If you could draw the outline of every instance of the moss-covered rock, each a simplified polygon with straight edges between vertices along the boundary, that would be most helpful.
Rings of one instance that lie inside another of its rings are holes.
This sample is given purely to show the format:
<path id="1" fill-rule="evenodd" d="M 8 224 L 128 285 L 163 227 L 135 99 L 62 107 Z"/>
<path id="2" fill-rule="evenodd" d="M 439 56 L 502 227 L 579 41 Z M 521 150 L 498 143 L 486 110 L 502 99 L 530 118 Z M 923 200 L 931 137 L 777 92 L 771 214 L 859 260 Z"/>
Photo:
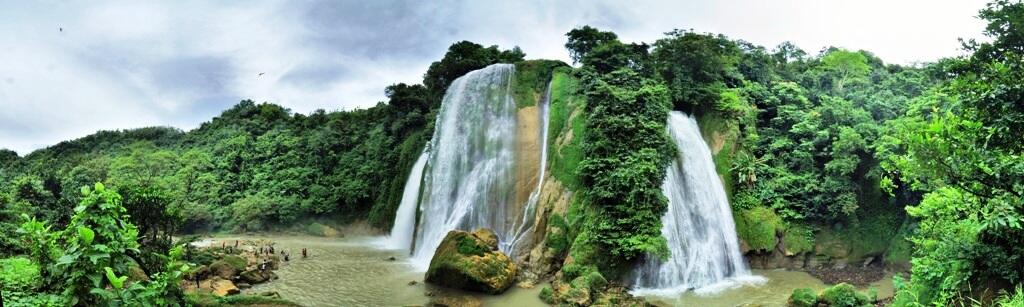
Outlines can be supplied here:
<path id="1" fill-rule="evenodd" d="M 858 292 L 854 286 L 846 283 L 841 283 L 834 286 L 827 288 L 817 295 L 810 289 L 796 289 L 791 295 L 788 301 L 788 306 L 795 307 L 810 307 L 814 306 L 825 307 L 864 307 L 871 306 L 875 300 L 874 296 L 870 297 L 864 293 Z"/>
<path id="2" fill-rule="evenodd" d="M 738 236 L 746 245 L 749 249 L 757 251 L 773 251 L 778 242 L 778 235 L 785 230 L 785 225 L 781 218 L 771 208 L 763 207 L 756 207 L 739 211 L 734 213 L 734 217 Z"/>
<path id="3" fill-rule="evenodd" d="M 498 294 L 503 292 L 513 285 L 517 267 L 508 256 L 497 250 L 497 238 L 491 230 L 481 229 L 471 233 L 457 230 L 449 232 L 438 247 L 432 259 L 425 277 L 427 282 L 458 289 L 494 294 Z"/>
<path id="4" fill-rule="evenodd" d="M 248 260 L 240 256 L 232 255 L 227 255 L 220 259 L 233 267 L 237 271 L 242 271 L 246 269 L 248 262 Z"/>
<path id="5" fill-rule="evenodd" d="M 812 230 L 806 226 L 798 225 L 792 225 L 785 230 L 782 240 L 786 256 L 792 256 L 812 251 L 814 250 L 814 235 Z"/>
<path id="6" fill-rule="evenodd" d="M 870 306 L 870 301 L 866 294 L 858 292 L 854 286 L 846 283 L 841 283 L 823 290 L 818 299 L 819 304 L 824 304 L 831 307 L 855 307 Z"/>
<path id="7" fill-rule="evenodd" d="M 251 285 L 263 283 L 270 280 L 273 275 L 268 271 L 261 271 L 257 269 L 253 269 L 246 271 L 242 272 L 239 276 L 241 280 Z"/>
<path id="8" fill-rule="evenodd" d="M 801 288 L 799 289 L 795 289 L 791 295 L 788 300 L 788 306 L 793 307 L 814 307 L 817 302 L 817 296 L 813 289 L 805 288 Z"/>
<path id="9" fill-rule="evenodd" d="M 230 279 L 237 274 L 240 270 L 236 268 L 228 262 L 223 260 L 219 260 L 212 263 L 209 268 L 210 273 L 223 279 Z M 241 268 L 244 269 L 244 266 Z"/>

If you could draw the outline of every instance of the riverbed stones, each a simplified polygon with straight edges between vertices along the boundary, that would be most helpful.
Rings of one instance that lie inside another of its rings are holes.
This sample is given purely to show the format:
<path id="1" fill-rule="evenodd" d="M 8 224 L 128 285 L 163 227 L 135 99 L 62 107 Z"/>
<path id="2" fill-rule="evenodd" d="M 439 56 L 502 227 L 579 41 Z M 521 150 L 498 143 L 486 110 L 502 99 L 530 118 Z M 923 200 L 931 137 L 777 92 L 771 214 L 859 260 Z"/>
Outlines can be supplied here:
<path id="1" fill-rule="evenodd" d="M 209 271 L 214 275 L 224 279 L 230 279 L 237 274 L 239 270 L 232 265 L 228 262 L 223 260 L 219 260 L 212 263 L 209 268 Z"/>
<path id="2" fill-rule="evenodd" d="M 272 278 L 272 274 L 268 271 L 261 271 L 258 269 L 252 269 L 243 272 L 239 275 L 240 279 L 245 282 L 251 284 L 259 284 L 268 281 Z"/>
<path id="3" fill-rule="evenodd" d="M 215 277 L 208 281 L 213 294 L 219 296 L 223 296 L 234 295 L 240 293 L 240 289 L 236 287 L 234 283 L 229 280 L 225 280 L 218 277 Z"/>
<path id="4" fill-rule="evenodd" d="M 498 243 L 497 236 L 489 229 L 479 229 L 471 233 L 457 230 L 450 231 L 442 241 L 432 259 L 425 277 L 426 282 L 458 289 L 495 294 L 500 294 L 513 285 L 516 274 L 517 267 L 509 257 L 498 250 Z"/>

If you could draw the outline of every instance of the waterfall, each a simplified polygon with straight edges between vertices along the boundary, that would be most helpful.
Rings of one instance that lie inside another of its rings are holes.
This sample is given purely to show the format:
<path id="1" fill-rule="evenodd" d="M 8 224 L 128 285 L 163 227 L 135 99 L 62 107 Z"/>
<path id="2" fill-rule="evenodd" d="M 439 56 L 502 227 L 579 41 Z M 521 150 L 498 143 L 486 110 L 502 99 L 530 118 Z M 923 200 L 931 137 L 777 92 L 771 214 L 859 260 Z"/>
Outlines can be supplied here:
<path id="1" fill-rule="evenodd" d="M 427 161 L 428 154 L 425 150 L 415 162 L 408 176 L 399 207 L 396 213 L 394 224 L 387 241 L 387 247 L 395 249 L 411 249 L 412 247 L 415 223 L 416 209 L 420 196 L 420 188 L 423 175 L 423 171 Z"/>
<path id="2" fill-rule="evenodd" d="M 496 64 L 471 72 L 455 80 L 446 92 L 437 116 L 429 161 L 430 167 L 424 174 L 422 195 L 420 201 L 421 214 L 412 261 L 415 266 L 425 270 L 437 247 L 448 231 L 455 229 L 470 230 L 481 227 L 491 228 L 498 236 L 500 241 L 507 241 L 511 232 L 507 216 L 515 197 L 515 148 L 517 107 L 512 97 L 511 86 L 516 67 L 510 64 Z"/>
<path id="3" fill-rule="evenodd" d="M 668 119 L 668 131 L 678 150 L 676 159 L 671 163 L 662 186 L 662 191 L 669 201 L 667 212 L 662 218 L 662 235 L 666 238 L 671 255 L 667 260 L 661 261 L 652 256 L 636 270 L 635 292 L 642 295 L 670 295 L 693 289 L 699 292 L 714 292 L 744 283 L 762 282 L 763 278 L 751 276 L 740 252 L 730 206 L 721 181 L 716 171 L 710 150 L 702 137 L 695 119 L 680 112 L 671 112 Z"/>
<path id="4" fill-rule="evenodd" d="M 534 233 L 534 223 L 532 223 L 536 213 L 536 207 L 539 201 L 545 178 L 548 146 L 549 114 L 551 91 L 551 83 L 549 82 L 547 89 L 540 102 L 540 122 L 542 126 L 540 130 L 540 162 L 538 182 L 536 186 L 530 195 L 518 226 L 513 227 L 515 232 L 507 243 L 502 244 L 502 251 L 514 257 L 524 240 Z"/>

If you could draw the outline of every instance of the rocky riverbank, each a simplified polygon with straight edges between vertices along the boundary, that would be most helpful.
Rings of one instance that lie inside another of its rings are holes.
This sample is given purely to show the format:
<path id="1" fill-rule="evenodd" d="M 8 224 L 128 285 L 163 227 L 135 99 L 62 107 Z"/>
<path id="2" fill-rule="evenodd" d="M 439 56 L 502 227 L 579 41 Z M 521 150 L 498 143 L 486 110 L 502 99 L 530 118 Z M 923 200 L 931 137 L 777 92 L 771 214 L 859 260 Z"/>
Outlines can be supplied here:
<path id="1" fill-rule="evenodd" d="M 265 283 L 279 278 L 273 271 L 278 269 L 286 262 L 296 256 L 287 251 L 274 248 L 274 242 L 267 240 L 207 240 L 191 243 L 186 257 L 198 265 L 187 273 L 181 284 L 183 290 L 187 293 L 196 293 L 211 294 L 222 297 L 239 294 L 242 290 L 250 288 L 254 285 Z M 264 296 L 278 296 L 274 293 L 269 293 Z"/>

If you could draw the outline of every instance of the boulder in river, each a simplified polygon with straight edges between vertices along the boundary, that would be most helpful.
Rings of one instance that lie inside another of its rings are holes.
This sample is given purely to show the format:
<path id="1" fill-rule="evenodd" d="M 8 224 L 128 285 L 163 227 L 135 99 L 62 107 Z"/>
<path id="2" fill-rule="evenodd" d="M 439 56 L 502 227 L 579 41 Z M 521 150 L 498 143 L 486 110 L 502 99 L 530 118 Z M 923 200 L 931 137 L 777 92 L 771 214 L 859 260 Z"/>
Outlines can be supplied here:
<path id="1" fill-rule="evenodd" d="M 213 279 L 209 280 L 209 286 L 214 294 L 218 296 L 225 296 L 239 294 L 241 290 L 237 288 L 234 283 L 229 280 L 225 280 L 218 277 L 214 277 Z"/>
<path id="2" fill-rule="evenodd" d="M 464 231 L 455 230 L 448 233 L 435 252 L 426 274 L 425 281 L 452 288 L 495 294 L 500 294 L 513 285 L 517 270 L 516 266 L 510 258 L 498 250 L 497 236 L 490 229 L 479 229 L 471 233 Z"/>
<path id="3" fill-rule="evenodd" d="M 241 273 L 239 277 L 243 281 L 250 284 L 259 284 L 267 281 L 271 279 L 272 275 L 269 271 L 261 271 L 257 269 L 252 269 Z"/>
<path id="4" fill-rule="evenodd" d="M 209 271 L 214 275 L 224 279 L 230 279 L 240 271 L 237 268 L 228 262 L 223 260 L 219 260 L 212 263 L 209 268 Z"/>

